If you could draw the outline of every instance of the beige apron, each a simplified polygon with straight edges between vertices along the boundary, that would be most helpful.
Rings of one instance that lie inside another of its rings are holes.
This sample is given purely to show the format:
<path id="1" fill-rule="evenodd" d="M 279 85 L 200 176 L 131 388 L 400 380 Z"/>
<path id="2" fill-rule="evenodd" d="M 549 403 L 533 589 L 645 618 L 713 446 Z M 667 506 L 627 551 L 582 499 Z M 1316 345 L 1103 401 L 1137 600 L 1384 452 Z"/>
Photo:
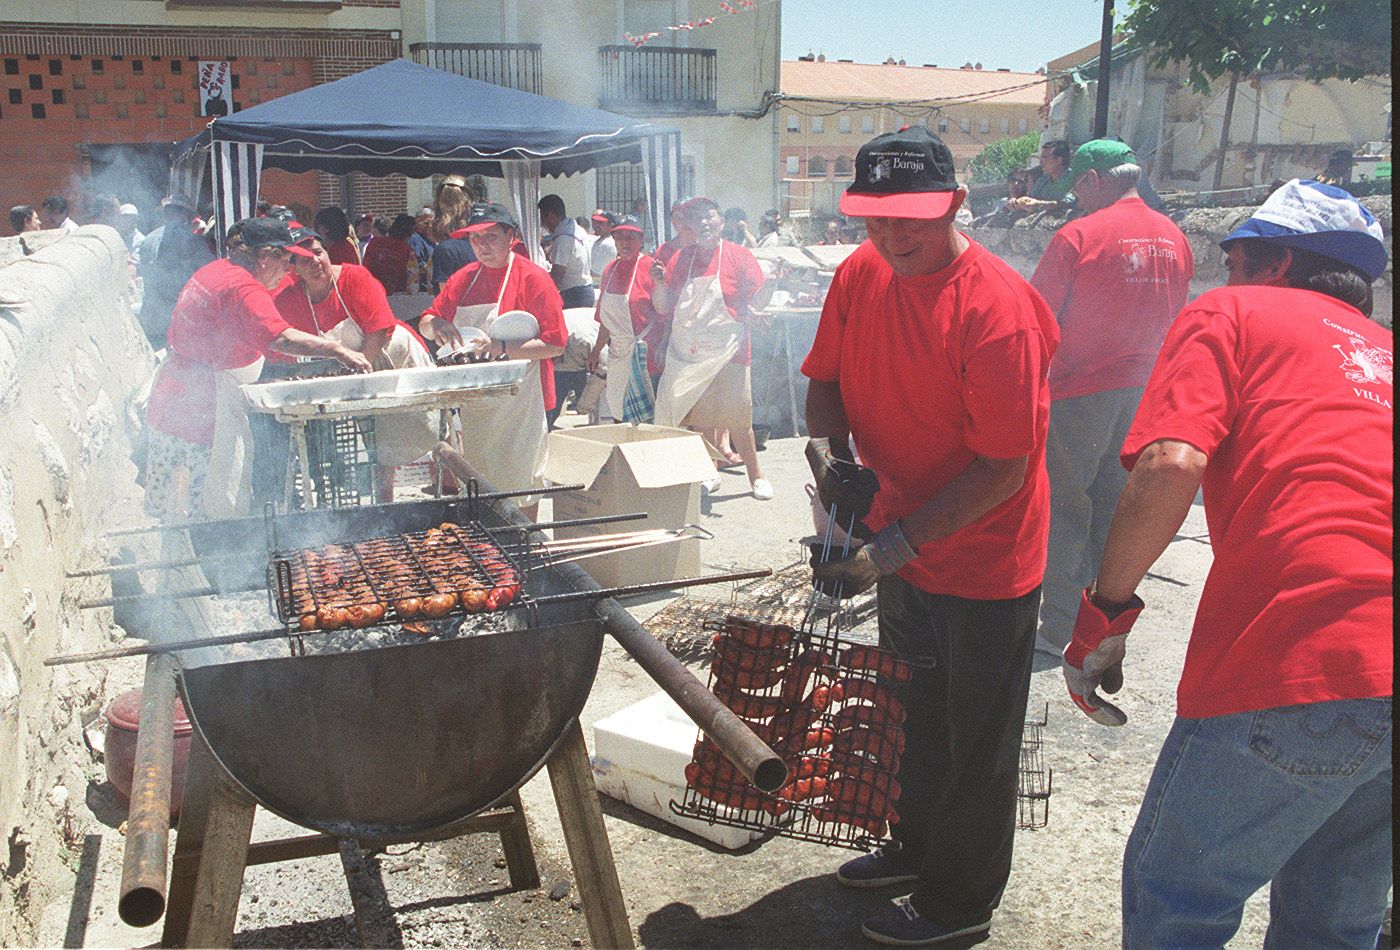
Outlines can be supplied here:
<path id="1" fill-rule="evenodd" d="M 255 361 L 241 368 L 217 371 L 215 375 L 215 424 L 209 464 L 204 484 L 203 499 L 205 514 L 211 519 L 224 519 L 247 515 L 251 506 L 252 438 L 246 412 L 246 403 L 241 390 L 242 385 L 257 382 L 265 360 L 259 356 Z"/>
<path id="2" fill-rule="evenodd" d="M 716 271 L 714 275 L 691 278 L 689 272 L 675 306 L 665 368 L 659 382 L 654 423 L 663 426 L 680 426 L 714 380 L 737 353 L 742 339 L 742 327 L 730 314 L 724 302 L 721 278 L 723 245 L 716 249 Z"/>
<path id="3" fill-rule="evenodd" d="M 603 292 L 600 297 L 599 314 L 601 323 L 608 331 L 608 368 L 606 382 L 607 409 L 614 419 L 621 420 L 625 398 L 631 372 L 631 359 L 636 340 L 630 306 L 630 294 L 633 288 L 640 258 L 633 260 L 633 268 L 626 292 L 621 294 Z"/>
<path id="4" fill-rule="evenodd" d="M 547 429 L 539 360 L 531 360 L 516 395 L 469 403 L 461 408 L 459 416 L 463 442 L 463 454 L 498 490 L 512 490 L 532 487 L 543 484 Z M 500 313 L 500 302 L 508 283 L 516 256 L 512 252 L 496 303 L 458 307 L 452 322 L 459 328 L 474 327 L 487 331 Z M 468 294 L 484 268 L 478 270 L 466 292 Z M 516 504 L 529 504 L 531 499 L 518 499 Z"/>
<path id="5" fill-rule="evenodd" d="M 389 467 L 408 464 L 431 452 L 438 439 L 437 414 L 415 412 L 374 417 L 376 459 L 379 465 Z M 435 366 L 430 354 L 405 326 L 395 325 L 373 367 L 375 371 Z M 307 299 L 318 334 L 359 353 L 366 339 L 339 292 L 337 284 L 333 282 L 332 289 L 347 317 L 328 330 L 321 330 L 308 290 Z"/>

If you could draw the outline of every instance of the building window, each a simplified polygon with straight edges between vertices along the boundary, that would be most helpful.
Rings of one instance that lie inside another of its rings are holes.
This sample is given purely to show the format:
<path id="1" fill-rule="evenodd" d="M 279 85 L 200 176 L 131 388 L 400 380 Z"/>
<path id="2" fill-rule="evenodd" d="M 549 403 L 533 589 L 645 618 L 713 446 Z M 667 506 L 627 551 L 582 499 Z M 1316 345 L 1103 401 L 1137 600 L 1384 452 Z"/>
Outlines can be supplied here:
<path id="1" fill-rule="evenodd" d="M 960 120 L 959 124 L 962 132 L 965 133 L 970 133 L 970 121 L 965 118 Z"/>
<path id="2" fill-rule="evenodd" d="M 836 178 L 851 178 L 853 175 L 853 167 L 852 160 L 846 156 L 839 156 L 834 161 L 834 174 Z"/>
<path id="3" fill-rule="evenodd" d="M 800 160 L 798 156 L 788 156 L 785 161 L 785 174 L 791 177 L 797 176 L 800 172 Z"/>
<path id="4" fill-rule="evenodd" d="M 810 120 L 810 132 L 812 133 L 819 134 L 824 132 L 824 117 L 820 116 L 812 116 Z"/>
<path id="5" fill-rule="evenodd" d="M 1004 117 L 1001 121 L 1001 131 L 1003 135 L 1010 134 L 1010 120 Z"/>
<path id="6" fill-rule="evenodd" d="M 800 120 L 798 115 L 794 113 L 789 113 L 787 117 L 787 131 L 792 132 L 800 132 Z"/>
<path id="7" fill-rule="evenodd" d="M 808 177 L 813 178 L 826 178 L 826 160 L 820 156 L 814 156 L 808 159 L 807 169 Z"/>
<path id="8" fill-rule="evenodd" d="M 870 115 L 866 115 L 862 117 L 862 132 L 866 134 L 873 134 L 875 129 L 874 117 Z"/>
<path id="9" fill-rule="evenodd" d="M 945 118 L 939 118 L 937 125 L 937 131 L 940 133 L 947 133 L 949 129 L 949 121 Z"/>
<path id="10" fill-rule="evenodd" d="M 1018 121 L 1018 129 L 1019 133 L 1025 135 L 1028 131 L 1028 120 L 1023 117 Z"/>
<path id="11" fill-rule="evenodd" d="M 852 127 L 851 119 L 849 115 L 841 115 L 838 119 L 838 129 L 840 133 L 845 134 L 851 133 Z"/>
<path id="12" fill-rule="evenodd" d="M 979 120 L 979 129 L 982 134 L 987 134 L 990 130 L 990 123 L 988 119 L 984 117 Z"/>

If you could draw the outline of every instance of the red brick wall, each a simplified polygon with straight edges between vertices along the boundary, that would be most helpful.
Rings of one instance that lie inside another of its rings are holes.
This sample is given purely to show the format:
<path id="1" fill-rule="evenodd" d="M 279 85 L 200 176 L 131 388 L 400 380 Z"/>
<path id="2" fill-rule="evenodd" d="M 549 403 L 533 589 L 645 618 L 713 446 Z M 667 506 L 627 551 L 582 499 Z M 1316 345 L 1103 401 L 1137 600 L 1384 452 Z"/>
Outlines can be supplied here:
<path id="1" fill-rule="evenodd" d="M 48 194 L 66 194 L 74 217 L 81 221 L 84 181 L 90 171 L 82 150 L 85 145 L 174 142 L 201 130 L 209 120 L 198 115 L 197 60 L 229 59 L 233 70 L 235 108 L 243 108 L 367 68 L 400 55 L 401 45 L 386 34 L 371 31 L 204 29 L 102 26 L 38 27 L 0 23 L 0 211 L 17 204 L 39 204 Z M 322 175 L 266 171 L 261 188 L 268 200 L 319 207 Z M 373 211 L 401 211 L 407 196 L 403 180 L 365 179 L 368 184 L 354 189 L 355 207 Z"/>

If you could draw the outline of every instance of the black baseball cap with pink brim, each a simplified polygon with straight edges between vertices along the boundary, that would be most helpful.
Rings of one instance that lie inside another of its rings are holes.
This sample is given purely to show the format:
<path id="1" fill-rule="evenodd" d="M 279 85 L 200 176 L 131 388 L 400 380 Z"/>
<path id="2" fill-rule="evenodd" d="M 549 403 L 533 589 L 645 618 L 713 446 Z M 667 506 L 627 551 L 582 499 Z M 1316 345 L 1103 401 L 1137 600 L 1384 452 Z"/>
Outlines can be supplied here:
<path id="1" fill-rule="evenodd" d="M 297 256 L 314 257 L 310 249 L 296 245 L 287 223 L 275 218 L 266 217 L 245 219 L 236 223 L 229 231 L 229 238 L 239 237 L 248 248 L 282 248 Z"/>
<path id="2" fill-rule="evenodd" d="M 878 136 L 861 147 L 856 158 L 854 180 L 840 199 L 839 208 L 843 214 L 856 217 L 935 218 L 947 215 L 959 187 L 954 174 L 953 155 L 941 139 L 924 125 L 902 127 L 898 131 Z"/>

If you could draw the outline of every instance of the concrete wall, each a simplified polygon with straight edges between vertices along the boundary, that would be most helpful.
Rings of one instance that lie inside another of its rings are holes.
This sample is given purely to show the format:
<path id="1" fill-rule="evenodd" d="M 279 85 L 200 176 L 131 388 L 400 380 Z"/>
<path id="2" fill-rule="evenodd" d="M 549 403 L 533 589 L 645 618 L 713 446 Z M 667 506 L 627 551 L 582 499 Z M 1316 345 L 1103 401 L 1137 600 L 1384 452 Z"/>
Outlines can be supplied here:
<path id="1" fill-rule="evenodd" d="M 0 945 L 33 945 L 35 923 L 46 906 L 71 890 L 88 811 L 80 806 L 90 780 L 101 782 L 101 768 L 82 745 L 82 728 L 114 694 L 140 680 L 140 665 L 43 667 L 49 655 L 109 647 L 117 633 L 106 610 L 78 611 L 78 599 L 104 595 L 102 582 L 66 580 L 64 572 L 97 560 L 104 533 L 141 518 L 124 419 L 130 396 L 151 372 L 151 353 L 129 309 L 124 249 L 115 230 L 95 225 L 40 249 L 33 256 L 0 266 L 0 619 L 0 828 L 9 846 L 0 881 Z M 0 239 L 0 261 L 11 257 L 15 239 Z"/>
<path id="2" fill-rule="evenodd" d="M 1192 297 L 1225 284 L 1226 274 L 1218 242 L 1253 212 L 1254 207 L 1193 209 L 1176 216 L 1177 223 L 1190 240 L 1195 260 L 1195 276 L 1192 282 Z M 1028 279 L 1062 219 L 1042 214 L 1036 218 L 1020 220 L 1011 228 L 969 228 L 966 233 L 1005 260 Z M 1392 324 L 1393 299 L 1393 260 L 1373 287 L 1375 302 L 1373 319 L 1389 328 Z M 1393 254 L 1391 204 L 1390 195 L 1362 198 L 1362 203 L 1376 216 L 1384 231 L 1387 252 Z"/>

